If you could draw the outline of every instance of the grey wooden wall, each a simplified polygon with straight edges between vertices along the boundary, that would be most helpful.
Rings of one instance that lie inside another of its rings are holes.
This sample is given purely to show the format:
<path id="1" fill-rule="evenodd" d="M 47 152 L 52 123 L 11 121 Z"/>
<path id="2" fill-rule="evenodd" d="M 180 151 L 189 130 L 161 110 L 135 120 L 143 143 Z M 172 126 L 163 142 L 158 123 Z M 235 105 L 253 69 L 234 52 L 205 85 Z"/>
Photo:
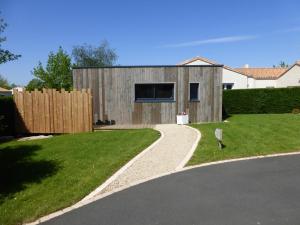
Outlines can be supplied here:
<path id="1" fill-rule="evenodd" d="M 79 90 L 90 88 L 92 92 L 93 100 L 93 108 L 94 122 L 101 120 L 115 120 L 117 124 L 144 124 L 167 123 L 176 123 L 176 115 L 181 112 L 188 112 L 191 122 L 212 122 L 221 121 L 222 117 L 222 66 L 146 66 L 144 67 L 139 66 L 135 67 L 118 67 L 96 68 L 73 68 L 73 82 L 74 88 Z M 147 103 L 139 103 L 135 102 L 135 83 L 159 83 L 162 82 L 175 82 L 175 102 Z M 200 102 L 189 102 L 189 82 L 199 82 L 200 94 Z"/>

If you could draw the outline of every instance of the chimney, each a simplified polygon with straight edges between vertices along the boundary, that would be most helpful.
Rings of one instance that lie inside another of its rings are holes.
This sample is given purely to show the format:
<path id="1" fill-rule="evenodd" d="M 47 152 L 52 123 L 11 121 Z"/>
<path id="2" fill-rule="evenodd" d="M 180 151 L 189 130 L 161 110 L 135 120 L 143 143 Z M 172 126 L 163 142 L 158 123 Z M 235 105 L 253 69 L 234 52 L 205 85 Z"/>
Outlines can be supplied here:
<path id="1" fill-rule="evenodd" d="M 249 68 L 249 64 L 245 64 L 244 67 L 245 68 Z"/>

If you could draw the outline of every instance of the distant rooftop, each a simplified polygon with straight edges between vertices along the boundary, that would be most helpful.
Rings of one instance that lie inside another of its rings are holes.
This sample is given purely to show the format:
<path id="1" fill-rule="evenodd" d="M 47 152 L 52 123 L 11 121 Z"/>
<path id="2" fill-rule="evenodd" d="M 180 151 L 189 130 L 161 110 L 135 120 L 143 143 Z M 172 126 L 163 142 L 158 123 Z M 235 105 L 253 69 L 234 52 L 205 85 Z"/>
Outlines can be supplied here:
<path id="1" fill-rule="evenodd" d="M 299 59 L 296 63 L 288 68 L 261 68 L 251 68 L 247 63 L 244 68 L 232 68 L 228 66 L 224 65 L 224 68 L 235 72 L 243 75 L 257 79 L 276 79 L 278 78 L 295 65 L 300 65 L 300 61 Z M 177 65 L 188 65 L 195 62 L 196 61 L 201 61 L 207 63 L 211 65 L 220 64 L 215 61 L 210 60 L 206 58 L 198 56 L 195 57 L 181 62 Z"/>

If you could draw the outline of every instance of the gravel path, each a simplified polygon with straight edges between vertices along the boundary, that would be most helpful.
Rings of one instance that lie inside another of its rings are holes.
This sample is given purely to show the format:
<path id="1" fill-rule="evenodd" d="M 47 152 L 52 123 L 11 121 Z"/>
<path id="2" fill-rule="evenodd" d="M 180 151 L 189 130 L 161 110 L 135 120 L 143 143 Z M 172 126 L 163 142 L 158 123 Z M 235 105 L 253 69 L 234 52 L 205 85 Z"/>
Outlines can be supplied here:
<path id="1" fill-rule="evenodd" d="M 180 125 L 172 124 L 162 124 L 160 125 L 156 125 L 155 128 L 156 129 L 163 133 L 163 138 L 154 146 L 139 158 L 135 162 L 98 194 L 101 194 L 112 191 L 116 189 L 124 187 L 142 180 L 160 175 L 166 173 L 175 171 L 181 164 L 183 168 L 182 163 L 195 145 L 195 143 L 198 139 L 198 133 L 193 129 L 189 127 Z"/>

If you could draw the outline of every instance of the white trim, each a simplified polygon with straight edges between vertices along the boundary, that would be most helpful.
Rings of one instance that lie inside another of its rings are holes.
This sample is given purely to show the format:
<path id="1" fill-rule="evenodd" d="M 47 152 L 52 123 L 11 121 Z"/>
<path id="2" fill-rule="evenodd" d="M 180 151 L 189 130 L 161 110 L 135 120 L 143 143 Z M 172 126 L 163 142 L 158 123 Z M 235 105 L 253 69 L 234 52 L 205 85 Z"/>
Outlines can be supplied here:
<path id="1" fill-rule="evenodd" d="M 177 171 L 183 168 L 191 158 L 193 155 L 193 154 L 197 148 L 199 141 L 200 143 L 201 138 L 201 134 L 199 130 L 194 128 L 190 126 L 184 125 L 184 126 L 194 130 L 197 134 L 197 136 L 196 140 L 193 144 L 189 152 L 188 153 L 181 162 L 176 168 L 175 171 Z"/>
<path id="2" fill-rule="evenodd" d="M 232 162 L 241 161 L 256 159 L 268 158 L 275 157 L 285 156 L 292 155 L 296 155 L 300 154 L 300 151 L 295 151 L 297 152 L 279 153 L 264 155 L 253 156 L 247 157 L 239 158 L 224 160 L 217 161 L 213 162 L 205 163 L 197 165 L 189 166 L 182 169 L 181 171 L 184 171 L 196 168 L 205 167 L 213 165 L 228 163 Z"/>

